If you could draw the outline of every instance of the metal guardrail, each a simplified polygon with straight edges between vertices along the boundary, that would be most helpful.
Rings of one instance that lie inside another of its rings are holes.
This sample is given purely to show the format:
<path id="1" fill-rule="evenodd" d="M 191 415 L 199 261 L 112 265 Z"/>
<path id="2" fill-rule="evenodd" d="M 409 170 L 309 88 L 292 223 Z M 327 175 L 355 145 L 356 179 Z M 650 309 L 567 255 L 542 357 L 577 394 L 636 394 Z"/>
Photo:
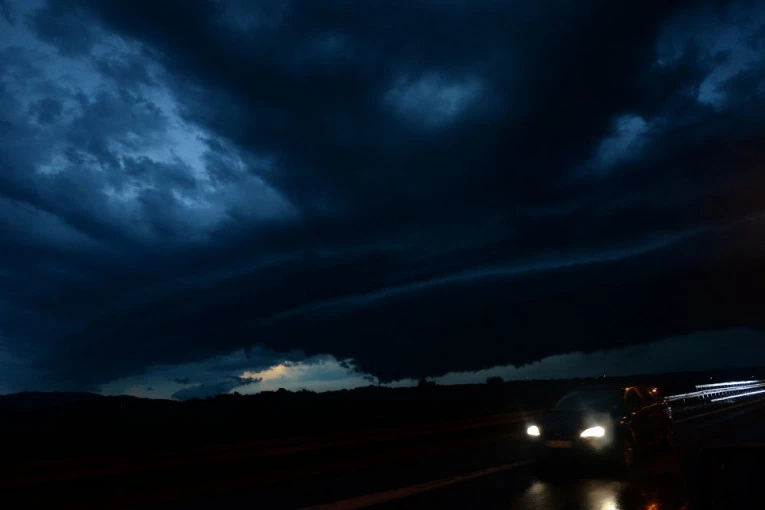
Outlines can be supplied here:
<path id="1" fill-rule="evenodd" d="M 763 382 L 759 380 L 755 381 L 751 380 L 745 380 L 743 381 L 734 381 L 728 382 L 712 383 L 697 385 L 694 387 L 698 390 L 711 388 L 724 387 L 730 387 L 742 385 L 749 385 L 754 383 Z"/>
<path id="2" fill-rule="evenodd" d="M 736 381 L 695 385 L 697 391 L 667 396 L 666 400 L 670 402 L 681 401 L 685 401 L 689 399 L 699 399 L 703 401 L 716 402 L 726 400 L 733 400 L 737 398 L 742 397 L 765 393 L 765 380 L 751 380 L 747 381 Z"/>
<path id="3" fill-rule="evenodd" d="M 711 399 L 711 402 L 714 402 L 724 400 L 730 400 L 734 398 L 749 396 L 755 395 L 758 394 L 765 393 L 765 389 L 761 389 L 763 390 L 753 391 L 747 392 L 725 397 Z"/>

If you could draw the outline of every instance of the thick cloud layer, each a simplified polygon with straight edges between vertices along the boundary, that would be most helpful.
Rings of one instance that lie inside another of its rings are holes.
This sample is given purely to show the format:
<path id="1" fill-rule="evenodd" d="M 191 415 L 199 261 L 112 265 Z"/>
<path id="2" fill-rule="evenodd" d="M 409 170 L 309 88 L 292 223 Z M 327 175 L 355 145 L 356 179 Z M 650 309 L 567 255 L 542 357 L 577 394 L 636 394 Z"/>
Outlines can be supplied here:
<path id="1" fill-rule="evenodd" d="M 0 350 L 55 387 L 86 387 L 142 373 L 148 367 L 188 363 L 258 346 L 277 353 L 331 354 L 384 381 L 531 362 L 551 355 L 641 343 L 704 330 L 763 326 L 762 246 L 765 154 L 765 11 L 753 2 L 670 2 L 198 1 L 51 1 L 0 3 L 0 266 Z"/>

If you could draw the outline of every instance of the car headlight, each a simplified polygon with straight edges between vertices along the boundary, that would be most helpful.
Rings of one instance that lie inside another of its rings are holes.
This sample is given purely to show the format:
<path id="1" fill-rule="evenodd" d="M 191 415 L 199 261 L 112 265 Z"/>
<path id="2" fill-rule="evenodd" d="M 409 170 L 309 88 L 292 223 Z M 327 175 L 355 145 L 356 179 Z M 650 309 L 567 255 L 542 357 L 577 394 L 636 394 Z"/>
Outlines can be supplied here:
<path id="1" fill-rule="evenodd" d="M 586 429 L 580 433 L 580 438 L 591 438 L 593 437 L 598 438 L 605 436 L 605 429 L 601 426 L 595 426 Z"/>
<path id="2" fill-rule="evenodd" d="M 526 431 L 529 436 L 540 436 L 540 431 L 539 427 L 535 425 L 532 425 L 528 427 Z"/>

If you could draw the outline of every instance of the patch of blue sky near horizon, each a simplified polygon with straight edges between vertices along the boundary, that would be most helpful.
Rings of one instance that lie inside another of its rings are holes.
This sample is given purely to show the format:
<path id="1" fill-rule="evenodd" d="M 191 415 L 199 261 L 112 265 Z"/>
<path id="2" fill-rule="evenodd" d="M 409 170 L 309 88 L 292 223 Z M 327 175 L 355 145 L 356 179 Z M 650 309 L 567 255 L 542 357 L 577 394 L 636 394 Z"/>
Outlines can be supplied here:
<path id="1" fill-rule="evenodd" d="M 349 359 L 341 362 L 332 356 L 326 355 L 314 357 L 306 362 L 283 362 L 260 371 L 246 371 L 240 375 L 240 379 L 250 379 L 258 382 L 231 389 L 243 394 L 250 394 L 265 391 L 273 391 L 282 388 L 292 391 L 307 390 L 321 392 L 355 388 L 378 384 L 376 377 L 358 372 Z"/>
<path id="2" fill-rule="evenodd" d="M 739 3 L 721 7 L 709 4 L 701 8 L 694 6 L 690 9 L 679 13 L 668 21 L 657 45 L 657 66 L 672 67 L 683 55 L 686 50 L 694 48 L 699 50 L 710 66 L 709 72 L 698 86 L 696 99 L 699 103 L 717 109 L 724 108 L 729 99 L 719 87 L 738 74 L 760 66 L 765 54 L 765 37 L 762 32 L 765 27 L 765 8 L 752 4 L 745 6 Z M 765 90 L 761 85 L 759 92 L 765 94 Z"/>
<path id="3" fill-rule="evenodd" d="M 80 207 L 91 207 L 96 215 L 138 240 L 155 242 L 158 236 L 150 230 L 156 220 L 187 240 L 204 240 L 209 232 L 226 220 L 231 212 L 255 222 L 293 219 L 297 212 L 287 199 L 261 177 L 261 173 L 273 170 L 274 160 L 268 156 L 247 153 L 204 131 L 184 118 L 181 106 L 166 82 L 165 71 L 159 63 L 149 60 L 139 43 L 93 29 L 97 40 L 84 54 L 72 53 L 39 39 L 32 29 L 28 18 L 43 2 L 10 3 L 11 22 L 0 16 L 0 51 L 5 53 L 5 69 L 0 70 L 0 83 L 12 99 L 0 109 L 0 120 L 15 127 L 16 136 L 5 142 L 18 159 L 14 164 L 34 168 L 36 172 L 28 176 L 40 193 L 55 189 L 75 176 L 86 184 L 77 188 L 88 194 L 80 202 Z M 142 69 L 135 81 L 120 80 L 122 93 L 113 88 L 110 70 L 129 69 L 135 63 Z M 72 136 L 92 137 L 92 144 L 72 143 Z M 40 105 L 56 106 L 52 114 L 38 114 Z"/>
<path id="4" fill-rule="evenodd" d="M 175 398 L 174 395 L 195 395 L 209 396 L 216 393 L 230 393 L 251 394 L 263 391 L 274 391 L 282 388 L 292 391 L 306 390 L 317 391 L 328 391 L 355 388 L 377 383 L 377 378 L 358 372 L 350 361 L 339 361 L 331 355 L 321 355 L 307 358 L 299 352 L 287 353 L 275 353 L 266 349 L 254 348 L 247 354 L 241 350 L 228 354 L 190 363 L 149 367 L 143 372 L 106 383 L 100 387 L 100 393 L 107 395 L 128 395 L 147 398 Z"/>
<path id="5" fill-rule="evenodd" d="M 206 397 L 219 393 L 255 394 L 264 391 L 275 391 L 281 388 L 291 391 L 309 390 L 318 392 L 331 391 L 378 385 L 379 381 L 374 376 L 358 371 L 351 360 L 339 361 L 331 355 L 320 355 L 306 358 L 299 352 L 280 354 L 265 349 L 255 348 L 248 354 L 240 351 L 195 362 L 151 367 L 140 373 L 109 382 L 100 387 L 99 392 L 106 395 L 127 395 L 145 398 L 190 398 L 196 396 Z M 416 385 L 417 381 L 409 379 L 382 384 L 389 387 L 404 387 Z"/>
<path id="6" fill-rule="evenodd" d="M 99 392 L 108 395 L 116 395 L 125 394 L 135 396 L 153 398 L 171 398 L 173 394 L 179 391 L 201 385 L 210 386 L 226 384 L 228 390 L 240 385 L 236 383 L 237 379 L 243 372 L 264 370 L 282 363 L 294 363 L 306 360 L 305 354 L 298 351 L 283 353 L 277 353 L 266 348 L 254 347 L 247 350 L 240 349 L 231 353 L 209 357 L 205 359 L 183 363 L 151 366 L 141 372 L 105 383 L 99 388 Z"/>
<path id="7" fill-rule="evenodd" d="M 757 364 L 757 360 L 765 360 L 765 332 L 742 328 L 737 329 L 709 331 L 669 337 L 659 341 L 589 353 L 576 352 L 556 355 L 522 366 L 500 366 L 473 372 L 455 372 L 431 379 L 440 384 L 468 384 L 485 382 L 488 377 L 498 376 L 507 380 L 577 378 L 608 376 L 624 376 L 698 370 L 709 370 L 735 368 L 749 368 Z"/>

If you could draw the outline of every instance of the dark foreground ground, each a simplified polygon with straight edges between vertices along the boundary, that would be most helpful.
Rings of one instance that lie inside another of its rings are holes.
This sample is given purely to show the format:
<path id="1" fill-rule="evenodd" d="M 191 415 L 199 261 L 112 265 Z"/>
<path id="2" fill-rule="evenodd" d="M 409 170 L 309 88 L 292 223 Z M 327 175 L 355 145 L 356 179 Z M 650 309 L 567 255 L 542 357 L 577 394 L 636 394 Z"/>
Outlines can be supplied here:
<path id="1" fill-rule="evenodd" d="M 423 508 L 595 509 L 600 510 L 682 508 L 694 503 L 708 503 L 710 508 L 733 508 L 734 499 L 743 497 L 742 488 L 750 490 L 762 502 L 757 485 L 765 458 L 759 455 L 758 445 L 765 442 L 765 402 L 757 401 L 702 417 L 708 410 L 684 417 L 677 425 L 678 446 L 674 452 L 649 457 L 628 474 L 583 465 L 567 468 L 551 478 L 539 479 L 530 460 L 524 429 L 534 411 L 494 414 L 403 426 L 388 425 L 358 432 L 326 433 L 309 437 L 293 437 L 261 441 L 240 441 L 180 450 L 81 456 L 6 464 L 0 476 L 0 508 L 239 508 L 246 505 L 258 508 Z M 757 452 L 754 461 L 732 462 L 742 452 Z M 744 448 L 730 451 L 712 448 L 733 442 Z M 716 462 L 705 468 L 712 454 Z"/>
<path id="2" fill-rule="evenodd" d="M 740 495 L 759 487 L 759 480 L 744 484 L 765 465 L 757 445 L 765 443 L 765 403 L 755 401 L 676 408 L 678 446 L 674 452 L 652 456 L 627 475 L 585 465 L 572 466 L 543 481 L 536 476 L 525 434 L 526 424 L 571 388 L 595 382 L 591 380 L 522 381 L 504 382 L 495 379 L 479 385 L 437 386 L 426 382 L 415 388 L 396 389 L 376 387 L 326 393 L 276 391 L 250 396 L 229 395 L 206 400 L 179 402 L 84 394 L 32 393 L 0 396 L 0 508 L 224 508 L 254 505 L 259 508 L 411 508 L 594 508 L 600 510 L 677 508 L 696 502 L 728 501 L 713 508 L 730 508 L 730 493 Z M 688 391 L 701 382 L 765 378 L 765 369 L 735 373 L 683 373 L 649 377 L 667 394 Z M 736 450 L 707 449 L 722 442 L 739 444 Z M 734 490 L 713 491 L 738 484 Z"/>

